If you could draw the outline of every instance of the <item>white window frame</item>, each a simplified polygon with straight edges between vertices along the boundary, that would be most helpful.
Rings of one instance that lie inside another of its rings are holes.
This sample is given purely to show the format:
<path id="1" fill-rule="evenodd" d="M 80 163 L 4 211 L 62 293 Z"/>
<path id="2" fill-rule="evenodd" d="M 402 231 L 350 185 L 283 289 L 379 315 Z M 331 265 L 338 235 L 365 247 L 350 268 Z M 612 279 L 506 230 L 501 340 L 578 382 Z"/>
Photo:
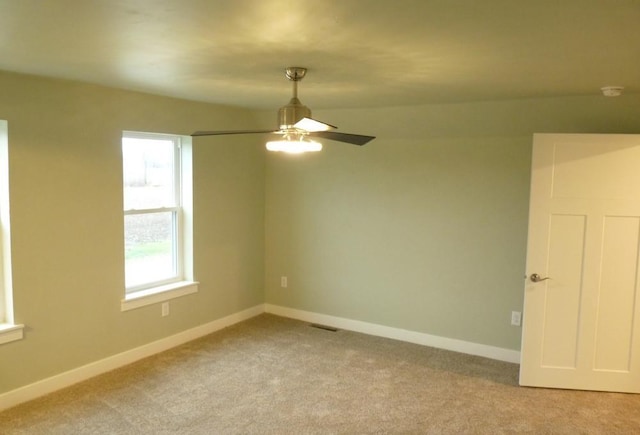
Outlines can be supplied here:
<path id="1" fill-rule="evenodd" d="M 0 344 L 6 343 L 22 339 L 24 325 L 14 324 L 12 276 L 11 255 L 11 243 L 9 201 L 9 163 L 8 140 L 8 125 L 6 120 L 0 120 Z"/>
<path id="2" fill-rule="evenodd" d="M 198 284 L 193 278 L 193 256 L 192 217 L 193 203 L 191 137 L 171 134 L 124 131 L 122 138 L 161 140 L 171 140 L 174 144 L 174 191 L 176 195 L 175 206 L 140 210 L 123 210 L 123 217 L 129 215 L 138 215 L 147 213 L 170 212 L 175 213 L 174 226 L 174 260 L 176 264 L 176 276 L 165 280 L 147 283 L 125 289 L 124 298 L 121 302 L 121 310 L 126 311 L 197 292 Z"/>

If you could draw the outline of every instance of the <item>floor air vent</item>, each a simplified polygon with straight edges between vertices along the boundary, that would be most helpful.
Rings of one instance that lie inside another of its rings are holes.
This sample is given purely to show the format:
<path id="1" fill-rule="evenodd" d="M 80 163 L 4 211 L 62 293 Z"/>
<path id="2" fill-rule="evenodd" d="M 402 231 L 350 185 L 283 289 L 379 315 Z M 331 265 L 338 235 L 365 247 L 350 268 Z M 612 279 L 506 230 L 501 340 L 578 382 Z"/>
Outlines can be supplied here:
<path id="1" fill-rule="evenodd" d="M 338 329 L 333 327 L 317 324 L 310 324 L 311 327 L 328 331 L 333 332 L 337 332 L 338 330 Z"/>

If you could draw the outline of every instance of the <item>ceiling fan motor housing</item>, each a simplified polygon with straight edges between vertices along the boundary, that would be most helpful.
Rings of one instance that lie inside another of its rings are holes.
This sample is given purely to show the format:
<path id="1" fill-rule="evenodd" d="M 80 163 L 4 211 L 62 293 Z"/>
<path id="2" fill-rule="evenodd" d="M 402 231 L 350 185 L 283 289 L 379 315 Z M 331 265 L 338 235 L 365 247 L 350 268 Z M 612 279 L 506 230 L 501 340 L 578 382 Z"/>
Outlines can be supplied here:
<path id="1" fill-rule="evenodd" d="M 301 103 L 297 97 L 295 97 L 290 100 L 288 104 L 280 108 L 278 112 L 278 124 L 281 130 L 293 129 L 295 124 L 303 118 L 311 118 L 311 110 L 306 106 Z"/>

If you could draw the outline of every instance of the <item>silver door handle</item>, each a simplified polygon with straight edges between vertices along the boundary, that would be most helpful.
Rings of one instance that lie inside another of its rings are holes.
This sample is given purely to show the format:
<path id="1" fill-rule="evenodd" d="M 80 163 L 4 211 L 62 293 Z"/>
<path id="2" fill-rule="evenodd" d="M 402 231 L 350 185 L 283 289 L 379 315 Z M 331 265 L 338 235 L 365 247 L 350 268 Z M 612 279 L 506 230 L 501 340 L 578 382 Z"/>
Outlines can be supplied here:
<path id="1" fill-rule="evenodd" d="M 550 277 L 548 277 L 542 278 L 539 274 L 535 273 L 530 276 L 530 280 L 533 282 L 539 282 L 550 279 Z"/>

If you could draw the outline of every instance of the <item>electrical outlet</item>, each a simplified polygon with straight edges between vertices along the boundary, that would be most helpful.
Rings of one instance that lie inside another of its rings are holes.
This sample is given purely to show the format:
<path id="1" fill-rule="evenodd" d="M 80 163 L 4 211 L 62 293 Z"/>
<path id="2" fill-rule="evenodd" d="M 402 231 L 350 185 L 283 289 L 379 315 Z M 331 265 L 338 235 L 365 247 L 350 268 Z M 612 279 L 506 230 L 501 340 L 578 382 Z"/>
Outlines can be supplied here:
<path id="1" fill-rule="evenodd" d="M 286 276 L 281 276 L 281 287 L 283 288 L 287 288 L 288 284 L 288 280 Z"/>
<path id="2" fill-rule="evenodd" d="M 161 312 L 163 317 L 169 315 L 169 302 L 163 302 L 161 306 Z"/>
<path id="3" fill-rule="evenodd" d="M 522 316 L 521 312 L 517 311 L 512 311 L 511 316 L 511 325 L 516 326 L 520 326 L 521 324 L 521 316 Z"/>

